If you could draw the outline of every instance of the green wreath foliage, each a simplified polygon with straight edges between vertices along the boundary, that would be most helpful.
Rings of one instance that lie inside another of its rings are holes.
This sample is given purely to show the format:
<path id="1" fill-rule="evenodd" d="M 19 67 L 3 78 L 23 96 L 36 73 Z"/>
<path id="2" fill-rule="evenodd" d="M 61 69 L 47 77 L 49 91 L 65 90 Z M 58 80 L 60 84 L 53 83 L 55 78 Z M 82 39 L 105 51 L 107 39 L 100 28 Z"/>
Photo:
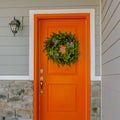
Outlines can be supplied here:
<path id="1" fill-rule="evenodd" d="M 46 39 L 44 46 L 44 49 L 46 52 L 49 59 L 51 59 L 59 65 L 69 65 L 69 66 L 77 61 L 80 53 L 79 52 L 79 42 L 76 37 L 76 36 L 71 33 L 66 33 L 68 32 L 63 33 L 59 31 L 58 33 L 52 33 L 48 39 L 47 37 L 47 41 Z"/>

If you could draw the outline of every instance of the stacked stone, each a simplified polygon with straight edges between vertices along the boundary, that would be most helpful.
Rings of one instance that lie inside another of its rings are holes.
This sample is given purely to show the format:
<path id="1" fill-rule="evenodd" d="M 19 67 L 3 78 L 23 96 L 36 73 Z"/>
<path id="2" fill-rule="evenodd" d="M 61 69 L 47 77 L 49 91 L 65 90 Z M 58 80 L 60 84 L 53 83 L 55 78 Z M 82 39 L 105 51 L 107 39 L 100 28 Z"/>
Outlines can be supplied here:
<path id="1" fill-rule="evenodd" d="M 101 120 L 101 81 L 95 81 L 93 82 L 92 80 L 91 85 L 91 120 Z"/>
<path id="2" fill-rule="evenodd" d="M 31 81 L 0 81 L 0 120 L 33 120 L 33 82 Z"/>
<path id="3" fill-rule="evenodd" d="M 33 81 L 0 81 L 0 120 L 33 120 Z M 99 120 L 101 119 L 100 115 L 101 117 L 101 82 L 99 81 L 93 82 L 91 82 L 91 120 Z"/>

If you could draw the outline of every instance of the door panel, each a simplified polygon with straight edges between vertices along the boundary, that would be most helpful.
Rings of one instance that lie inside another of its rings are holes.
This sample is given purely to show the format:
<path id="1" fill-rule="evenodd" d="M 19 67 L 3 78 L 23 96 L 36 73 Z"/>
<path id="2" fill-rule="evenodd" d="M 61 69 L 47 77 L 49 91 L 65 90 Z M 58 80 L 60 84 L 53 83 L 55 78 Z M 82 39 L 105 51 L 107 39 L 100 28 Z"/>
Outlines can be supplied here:
<path id="1" fill-rule="evenodd" d="M 73 120 L 89 120 L 89 117 L 86 115 L 89 115 L 89 107 L 90 109 L 89 103 L 90 99 L 89 95 L 90 89 L 89 90 L 90 82 L 90 77 L 89 73 L 90 67 L 90 50 L 89 45 L 90 47 L 89 24 L 89 15 L 87 14 L 83 16 L 80 18 L 80 13 L 78 18 L 73 16 L 74 17 L 69 18 L 65 17 L 68 15 L 69 17 L 69 13 L 65 15 L 61 15 L 61 17 L 56 19 L 57 18 L 43 19 L 39 19 L 38 22 L 38 33 L 39 57 L 39 69 L 44 69 L 44 73 L 39 73 L 39 78 L 43 77 L 44 78 L 43 83 L 43 93 L 39 93 L 39 99 L 38 101 L 39 111 L 40 117 L 39 115 L 40 120 L 68 120 L 66 119 Z M 47 56 L 44 50 L 43 52 L 44 47 L 44 43 L 45 41 L 50 35 L 53 32 L 57 33 L 58 31 L 65 32 L 71 32 L 71 33 L 76 35 L 79 41 L 79 49 L 80 53 L 79 58 L 77 62 L 70 66 L 59 66 L 47 57 Z M 41 88 L 39 88 L 40 92 Z"/>
<path id="2" fill-rule="evenodd" d="M 51 112 L 72 112 L 76 111 L 77 97 L 76 95 L 77 91 L 76 92 L 77 88 L 76 90 L 77 86 L 76 85 L 66 84 L 54 84 L 50 85 L 49 83 L 48 88 L 48 111 Z M 67 98 L 71 98 L 69 100 L 69 102 L 64 101 L 69 99 Z M 57 96 L 56 94 L 57 92 Z"/>

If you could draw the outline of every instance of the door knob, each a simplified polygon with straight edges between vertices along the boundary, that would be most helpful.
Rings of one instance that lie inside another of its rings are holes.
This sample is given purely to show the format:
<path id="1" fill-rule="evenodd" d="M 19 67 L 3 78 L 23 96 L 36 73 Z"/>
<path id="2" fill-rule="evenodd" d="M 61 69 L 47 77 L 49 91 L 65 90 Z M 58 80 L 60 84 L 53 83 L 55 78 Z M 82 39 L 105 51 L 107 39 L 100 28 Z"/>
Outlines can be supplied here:
<path id="1" fill-rule="evenodd" d="M 44 77 L 42 75 L 40 78 L 40 81 L 43 81 L 44 79 Z"/>
<path id="2" fill-rule="evenodd" d="M 40 92 L 42 95 L 43 91 L 43 81 L 40 81 Z"/>
<path id="3" fill-rule="evenodd" d="M 42 75 L 40 78 L 40 92 L 42 95 L 43 91 L 43 83 L 44 77 Z"/>

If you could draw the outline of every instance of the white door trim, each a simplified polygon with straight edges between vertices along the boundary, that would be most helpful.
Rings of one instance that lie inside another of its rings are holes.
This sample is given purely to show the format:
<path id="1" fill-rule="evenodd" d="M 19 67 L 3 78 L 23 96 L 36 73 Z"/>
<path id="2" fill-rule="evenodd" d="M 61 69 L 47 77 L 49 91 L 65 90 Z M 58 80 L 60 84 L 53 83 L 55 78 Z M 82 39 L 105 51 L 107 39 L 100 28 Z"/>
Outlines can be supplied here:
<path id="1" fill-rule="evenodd" d="M 91 62 L 91 79 L 92 81 L 101 80 L 101 76 L 96 76 L 95 73 L 95 10 L 93 9 L 63 9 L 57 10 L 59 9 L 56 9 L 52 10 L 30 10 L 29 15 L 30 15 L 29 18 L 29 54 L 30 52 L 29 56 L 30 54 L 29 58 L 30 72 L 30 73 L 33 78 L 34 69 L 32 68 L 34 68 L 33 64 L 34 62 L 33 57 L 34 59 L 33 55 L 34 57 L 34 41 L 33 43 L 34 39 L 34 15 L 37 14 L 56 14 L 56 13 L 58 14 L 63 13 L 61 14 L 66 13 L 90 13 L 90 41 L 91 47 L 90 45 L 91 50 L 90 55 L 91 53 L 91 57 L 90 60 L 91 58 L 90 64 Z"/>

